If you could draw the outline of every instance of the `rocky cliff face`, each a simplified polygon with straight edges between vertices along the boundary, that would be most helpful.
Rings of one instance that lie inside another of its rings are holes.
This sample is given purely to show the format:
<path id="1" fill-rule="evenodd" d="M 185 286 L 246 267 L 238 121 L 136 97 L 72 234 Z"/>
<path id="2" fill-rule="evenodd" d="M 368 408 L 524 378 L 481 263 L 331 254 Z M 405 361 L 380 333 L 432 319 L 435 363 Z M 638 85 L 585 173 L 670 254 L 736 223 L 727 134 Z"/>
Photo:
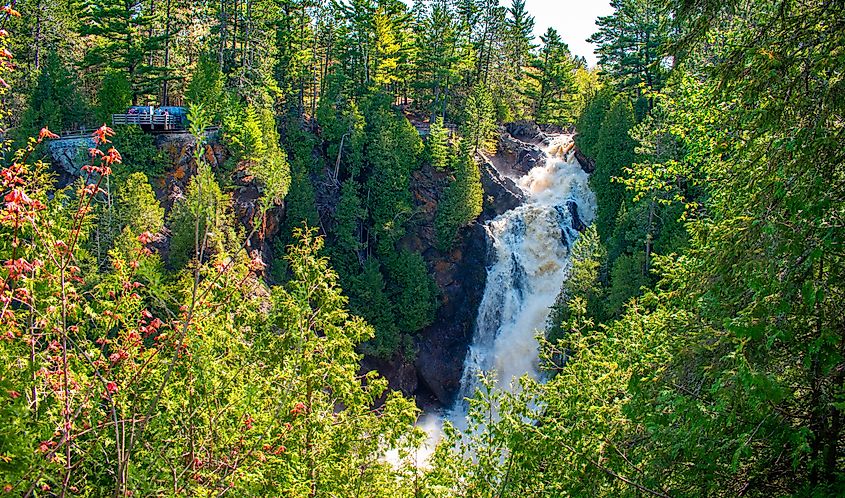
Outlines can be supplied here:
<path id="1" fill-rule="evenodd" d="M 283 206 L 277 206 L 269 210 L 263 217 L 258 206 L 262 194 L 260 186 L 246 168 L 238 167 L 231 174 L 232 190 L 232 211 L 235 218 L 243 228 L 245 234 L 252 234 L 246 245 L 247 250 L 252 258 L 259 257 L 267 264 L 273 256 L 271 241 L 279 232 L 284 211 Z M 196 138 L 186 133 L 179 134 L 163 134 L 157 136 L 156 146 L 168 153 L 172 166 L 158 182 L 156 191 L 165 208 L 169 210 L 175 200 L 183 195 L 189 179 L 196 171 L 195 149 L 197 145 Z M 216 171 L 220 171 L 229 156 L 228 152 L 216 135 L 209 135 L 203 153 L 204 160 Z"/>

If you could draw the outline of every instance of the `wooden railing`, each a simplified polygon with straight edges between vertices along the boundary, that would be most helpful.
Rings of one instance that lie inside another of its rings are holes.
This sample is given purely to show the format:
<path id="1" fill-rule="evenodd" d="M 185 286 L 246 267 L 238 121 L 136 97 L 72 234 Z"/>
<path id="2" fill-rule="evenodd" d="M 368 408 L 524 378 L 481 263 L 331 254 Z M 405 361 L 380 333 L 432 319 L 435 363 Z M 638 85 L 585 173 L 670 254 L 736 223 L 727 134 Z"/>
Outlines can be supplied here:
<path id="1" fill-rule="evenodd" d="M 183 117 L 178 115 L 152 114 L 130 114 L 112 114 L 112 123 L 114 126 L 121 125 L 147 125 L 153 127 L 160 127 L 165 130 L 180 129 L 184 129 L 185 125 Z"/>

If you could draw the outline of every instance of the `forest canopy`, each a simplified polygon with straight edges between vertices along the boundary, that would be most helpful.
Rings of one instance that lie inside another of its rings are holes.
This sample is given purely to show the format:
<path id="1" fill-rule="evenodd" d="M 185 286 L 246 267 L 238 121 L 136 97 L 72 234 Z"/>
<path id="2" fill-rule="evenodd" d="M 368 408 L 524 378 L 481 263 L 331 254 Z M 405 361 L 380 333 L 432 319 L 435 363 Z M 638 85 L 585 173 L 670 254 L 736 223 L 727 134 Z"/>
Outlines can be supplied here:
<path id="1" fill-rule="evenodd" d="M 15 496 L 382 496 L 399 497 L 612 496 L 842 496 L 845 492 L 845 251 L 845 125 L 845 6 L 841 0 L 614 0 L 591 39 L 599 62 L 594 68 L 567 47 L 564 31 L 550 28 L 538 37 L 526 0 L 243 0 L 234 2 L 25 0 L 0 8 L 0 195 L 0 492 Z M 423 336 L 467 301 L 455 300 L 455 276 L 442 277 L 462 259 L 479 224 L 491 219 L 490 161 L 513 122 L 572 137 L 596 198 L 596 219 L 568 250 L 570 263 L 540 342 L 542 375 L 508 391 L 486 377 L 469 403 L 463 431 L 446 422 L 437 449 L 425 447 L 428 434 L 418 426 L 422 403 L 363 365 L 416 365 Z M 112 116 L 148 106 L 185 112 L 175 133 L 112 123 Z"/>

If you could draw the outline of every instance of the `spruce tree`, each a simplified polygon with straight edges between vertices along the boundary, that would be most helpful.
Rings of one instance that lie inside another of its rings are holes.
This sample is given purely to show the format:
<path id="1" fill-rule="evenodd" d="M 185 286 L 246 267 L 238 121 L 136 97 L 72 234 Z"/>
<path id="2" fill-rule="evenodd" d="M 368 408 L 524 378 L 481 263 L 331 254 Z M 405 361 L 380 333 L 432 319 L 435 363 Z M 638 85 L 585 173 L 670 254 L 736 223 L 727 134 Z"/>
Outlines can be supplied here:
<path id="1" fill-rule="evenodd" d="M 612 233 L 618 211 L 625 198 L 625 187 L 617 178 L 621 176 L 624 168 L 632 166 L 634 159 L 634 142 L 628 133 L 634 125 L 633 109 L 628 97 L 623 94 L 615 98 L 603 120 L 596 147 L 596 169 L 590 179 L 590 184 L 596 194 L 597 208 L 595 224 L 602 240 L 606 240 Z"/>

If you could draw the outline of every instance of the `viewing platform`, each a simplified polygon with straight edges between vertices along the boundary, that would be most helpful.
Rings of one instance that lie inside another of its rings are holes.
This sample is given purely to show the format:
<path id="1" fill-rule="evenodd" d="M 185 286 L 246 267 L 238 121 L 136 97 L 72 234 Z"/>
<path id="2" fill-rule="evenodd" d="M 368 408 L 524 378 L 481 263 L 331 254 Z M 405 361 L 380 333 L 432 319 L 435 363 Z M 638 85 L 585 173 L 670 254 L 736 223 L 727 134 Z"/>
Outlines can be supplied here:
<path id="1" fill-rule="evenodd" d="M 126 113 L 112 114 L 112 126 L 131 125 L 137 125 L 146 131 L 154 133 L 159 132 L 169 132 L 185 130 L 188 124 L 187 117 L 187 113 L 185 107 L 169 106 L 165 107 L 143 106 L 133 106 L 128 109 Z"/>

